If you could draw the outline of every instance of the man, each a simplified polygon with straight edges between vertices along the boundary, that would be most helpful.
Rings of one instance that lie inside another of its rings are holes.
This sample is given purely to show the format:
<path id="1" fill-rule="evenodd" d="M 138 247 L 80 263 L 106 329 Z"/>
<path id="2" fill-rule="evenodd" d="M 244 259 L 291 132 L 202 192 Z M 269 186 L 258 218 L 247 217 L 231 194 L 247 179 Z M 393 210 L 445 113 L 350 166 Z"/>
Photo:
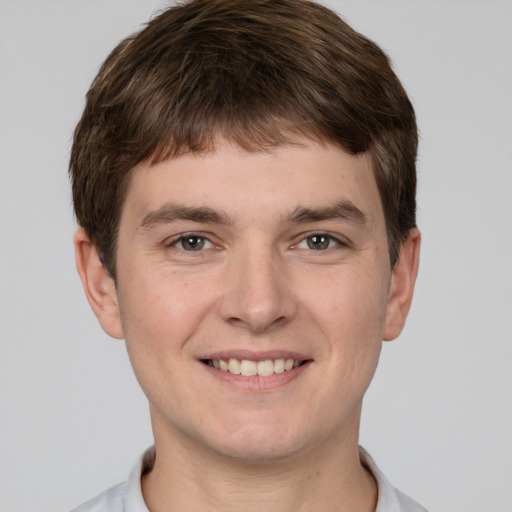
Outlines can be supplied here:
<path id="1" fill-rule="evenodd" d="M 80 226 L 75 237 L 77 265 L 88 300 L 104 330 L 114 338 L 124 338 L 136 376 L 149 401 L 155 444 L 137 463 L 128 480 L 76 509 L 80 511 L 326 511 L 420 511 L 425 509 L 392 487 L 357 442 L 362 399 L 374 373 L 383 340 L 392 340 L 401 333 L 411 302 L 418 265 L 420 238 L 415 222 L 415 166 L 417 132 L 413 108 L 383 52 L 324 7 L 304 0 L 194 0 L 165 10 L 137 34 L 123 41 L 107 59 L 89 90 L 84 114 L 76 129 L 70 163 L 75 211 Z"/>

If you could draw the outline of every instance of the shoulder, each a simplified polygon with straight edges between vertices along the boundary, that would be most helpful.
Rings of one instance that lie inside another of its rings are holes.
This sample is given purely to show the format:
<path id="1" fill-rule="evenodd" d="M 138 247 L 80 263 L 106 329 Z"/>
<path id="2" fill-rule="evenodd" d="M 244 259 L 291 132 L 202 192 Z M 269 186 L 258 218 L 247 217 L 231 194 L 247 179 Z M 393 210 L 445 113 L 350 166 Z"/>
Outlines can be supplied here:
<path id="1" fill-rule="evenodd" d="M 360 446 L 360 460 L 363 465 L 373 476 L 377 482 L 378 490 L 378 500 L 377 507 L 375 512 L 428 512 L 424 507 L 411 498 L 392 486 L 385 476 L 380 470 L 369 454 Z"/>
<path id="2" fill-rule="evenodd" d="M 124 505 L 125 483 L 121 483 L 105 491 L 101 494 L 72 510 L 71 512 L 124 512 Z"/>
<path id="3" fill-rule="evenodd" d="M 91 500 L 90 500 L 70 512 L 148 512 L 142 493 L 141 484 L 141 475 L 152 468 L 155 458 L 155 451 L 154 447 L 150 447 L 137 460 L 130 473 L 128 480 L 109 489 Z"/>
<path id="4" fill-rule="evenodd" d="M 408 496 L 396 489 L 394 489 L 399 507 L 398 511 L 405 512 L 429 512 L 424 507 Z"/>

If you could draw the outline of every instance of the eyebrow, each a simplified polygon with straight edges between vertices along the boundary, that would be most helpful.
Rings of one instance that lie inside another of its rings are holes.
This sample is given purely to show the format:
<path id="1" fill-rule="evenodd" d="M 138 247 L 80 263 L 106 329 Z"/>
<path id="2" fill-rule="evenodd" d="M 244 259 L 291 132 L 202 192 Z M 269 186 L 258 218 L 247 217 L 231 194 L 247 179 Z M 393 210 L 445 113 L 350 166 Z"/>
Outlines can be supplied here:
<path id="1" fill-rule="evenodd" d="M 300 223 L 321 221 L 339 219 L 366 228 L 369 224 L 369 220 L 368 216 L 350 201 L 346 200 L 341 201 L 329 206 L 318 208 L 311 208 L 299 207 L 289 216 L 288 221 L 292 223 Z"/>
<path id="2" fill-rule="evenodd" d="M 185 220 L 205 223 L 218 224 L 224 224 L 226 225 L 233 224 L 233 221 L 226 212 L 209 207 L 191 207 L 172 203 L 168 203 L 154 211 L 148 213 L 143 219 L 139 225 L 140 228 L 147 230 L 157 225 L 169 223 L 179 220 Z"/>
<path id="3" fill-rule="evenodd" d="M 154 211 L 147 213 L 139 225 L 141 229 L 148 230 L 155 226 L 163 224 L 171 223 L 178 220 L 183 220 L 223 225 L 230 225 L 234 224 L 234 220 L 224 211 L 205 206 L 199 207 L 194 207 L 173 203 L 168 203 Z M 287 216 L 286 221 L 295 224 L 314 222 L 337 219 L 345 221 L 359 226 L 366 227 L 369 223 L 368 217 L 357 207 L 351 201 L 343 200 L 330 206 L 315 208 L 299 207 Z"/>

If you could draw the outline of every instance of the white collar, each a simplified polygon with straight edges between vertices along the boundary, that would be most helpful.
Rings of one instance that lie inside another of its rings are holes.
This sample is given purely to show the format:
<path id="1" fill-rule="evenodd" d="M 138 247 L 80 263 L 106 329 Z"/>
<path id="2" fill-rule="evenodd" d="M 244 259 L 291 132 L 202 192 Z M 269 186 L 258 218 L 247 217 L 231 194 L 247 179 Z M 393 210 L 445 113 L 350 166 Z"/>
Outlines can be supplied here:
<path id="1" fill-rule="evenodd" d="M 378 488 L 378 502 L 375 512 L 427 512 L 425 509 L 413 500 L 396 489 L 392 486 L 384 475 L 379 469 L 369 454 L 361 447 L 359 448 L 361 462 L 370 472 L 376 480 Z M 149 512 L 144 501 L 141 486 L 141 476 L 153 467 L 155 459 L 155 449 L 153 445 L 145 451 L 131 471 L 129 478 L 125 485 L 124 492 L 124 508 L 125 512 Z"/>

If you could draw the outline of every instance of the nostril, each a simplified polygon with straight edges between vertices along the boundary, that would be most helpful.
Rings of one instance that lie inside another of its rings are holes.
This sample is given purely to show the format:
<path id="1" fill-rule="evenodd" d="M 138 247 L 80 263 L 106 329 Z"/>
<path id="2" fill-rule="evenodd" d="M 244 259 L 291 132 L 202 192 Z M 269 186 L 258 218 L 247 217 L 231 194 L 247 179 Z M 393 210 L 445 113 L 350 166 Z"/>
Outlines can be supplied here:
<path id="1" fill-rule="evenodd" d="M 227 321 L 234 326 L 244 328 L 249 330 L 253 333 L 258 334 L 263 334 L 269 331 L 280 327 L 285 324 L 289 321 L 285 316 L 281 316 L 278 318 L 270 321 L 270 322 L 264 319 L 259 319 L 253 318 L 245 320 L 240 318 L 234 317 L 229 318 Z"/>

